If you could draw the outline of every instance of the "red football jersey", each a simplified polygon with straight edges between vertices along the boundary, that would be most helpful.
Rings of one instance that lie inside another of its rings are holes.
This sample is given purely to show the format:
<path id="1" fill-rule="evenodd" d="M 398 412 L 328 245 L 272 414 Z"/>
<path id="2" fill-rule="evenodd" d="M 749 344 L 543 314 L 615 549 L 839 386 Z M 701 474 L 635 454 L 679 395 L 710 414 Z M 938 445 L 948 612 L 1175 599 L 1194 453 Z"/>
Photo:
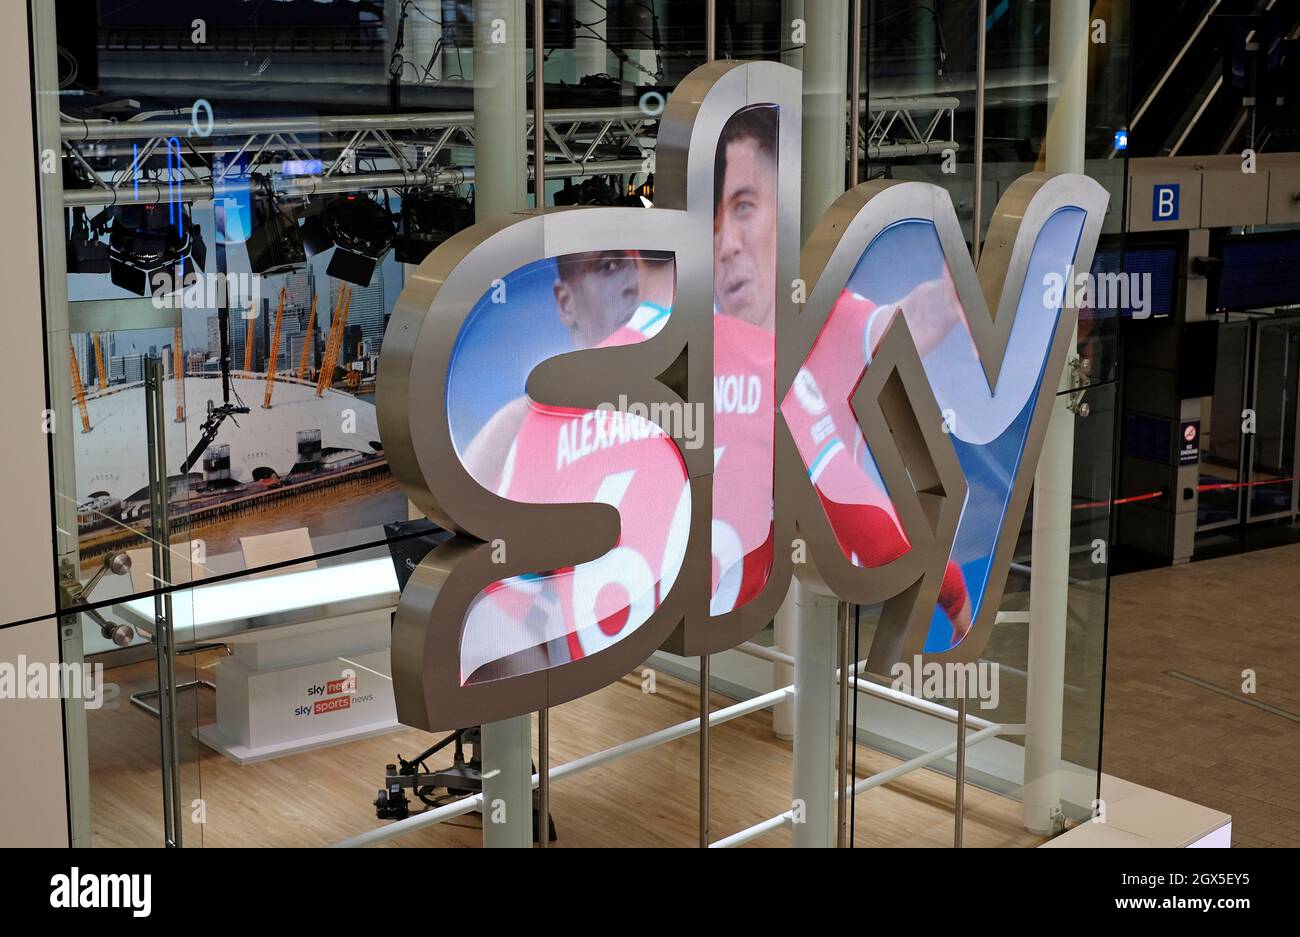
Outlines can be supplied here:
<path id="1" fill-rule="evenodd" d="M 880 566 L 904 554 L 909 546 L 889 497 L 863 465 L 865 442 L 849 402 L 869 357 L 870 326 L 878 309 L 871 301 L 844 290 L 781 408 L 824 506 L 843 554 L 859 566 Z"/>
<path id="2" fill-rule="evenodd" d="M 745 604 L 764 588 L 772 569 L 775 402 L 775 337 L 771 332 L 732 316 L 714 314 L 714 460 L 712 525 L 713 585 L 711 612 L 719 615 Z"/>
<path id="3" fill-rule="evenodd" d="M 634 412 L 549 407 L 531 401 L 518 433 L 506 456 L 496 492 L 512 500 L 527 503 L 607 503 L 619 509 L 622 530 L 616 547 L 600 558 L 568 568 L 503 580 L 489 586 L 472 603 L 463 633 L 461 653 L 462 682 L 482 665 L 547 645 L 547 666 L 600 651 L 646 621 L 672 585 L 684 558 L 690 519 L 690 495 L 685 466 L 672 440 L 652 421 Z M 604 342 L 602 346 L 628 344 L 648 337 L 639 316 Z"/>
<path id="4" fill-rule="evenodd" d="M 842 552 L 855 565 L 872 568 L 884 565 L 905 554 L 910 546 L 891 500 L 865 465 L 867 445 L 849 401 L 888 321 L 878 321 L 891 311 L 847 289 L 842 292 L 781 408 Z M 948 564 L 939 601 L 950 616 L 958 614 L 967 599 L 961 570 L 953 563 Z"/>

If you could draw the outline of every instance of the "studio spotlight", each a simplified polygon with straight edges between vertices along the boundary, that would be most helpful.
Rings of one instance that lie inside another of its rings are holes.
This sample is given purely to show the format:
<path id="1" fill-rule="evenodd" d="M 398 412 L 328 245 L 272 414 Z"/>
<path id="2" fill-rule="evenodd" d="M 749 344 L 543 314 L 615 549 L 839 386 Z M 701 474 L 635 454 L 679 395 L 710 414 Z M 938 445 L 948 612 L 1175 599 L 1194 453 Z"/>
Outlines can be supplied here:
<path id="1" fill-rule="evenodd" d="M 583 205 L 598 206 L 616 206 L 624 204 L 623 197 L 618 187 L 609 183 L 605 177 L 594 176 L 576 185 L 567 180 L 565 186 L 555 193 L 554 202 L 555 206 Z"/>
<path id="2" fill-rule="evenodd" d="M 369 197 L 349 194 L 335 197 L 326 203 L 314 217 L 309 217 L 302 226 L 301 237 L 307 253 L 314 256 L 332 246 L 336 248 L 327 269 L 329 275 L 363 287 L 369 285 L 375 268 L 393 244 L 395 230 L 392 215 L 387 209 Z"/>
<path id="3" fill-rule="evenodd" d="M 98 239 L 102 229 L 97 226 L 93 231 L 84 207 L 77 207 L 69 211 L 69 225 L 67 241 L 67 268 L 69 273 L 82 273 L 101 274 L 110 272 L 109 247 Z"/>
<path id="4" fill-rule="evenodd" d="M 417 189 L 403 194 L 398 233 L 394 245 L 395 258 L 401 263 L 418 264 L 434 249 L 456 233 L 474 224 L 474 207 L 470 201 L 448 192 Z"/>
<path id="5" fill-rule="evenodd" d="M 253 201 L 254 225 L 246 242 L 251 272 L 266 275 L 288 272 L 301 267 L 307 262 L 303 235 L 292 212 L 272 195 L 256 196 Z"/>
<path id="6" fill-rule="evenodd" d="M 109 234 L 110 277 L 115 285 L 141 296 L 151 294 L 153 275 L 165 271 L 176 284 L 182 282 L 184 274 L 205 268 L 206 248 L 197 225 L 192 222 L 189 207 L 181 204 L 142 204 L 115 205 L 106 210 L 105 215 L 111 215 Z"/>

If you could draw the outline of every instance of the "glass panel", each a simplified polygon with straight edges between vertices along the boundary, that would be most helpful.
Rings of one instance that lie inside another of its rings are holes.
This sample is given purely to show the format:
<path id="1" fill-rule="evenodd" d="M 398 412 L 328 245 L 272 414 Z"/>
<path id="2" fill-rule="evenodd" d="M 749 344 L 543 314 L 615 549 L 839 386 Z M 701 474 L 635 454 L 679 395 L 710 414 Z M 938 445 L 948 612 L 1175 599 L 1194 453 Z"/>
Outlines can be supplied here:
<path id="1" fill-rule="evenodd" d="M 1117 401 L 1116 383 L 1091 387 L 1080 402 L 1087 404 L 1086 416 L 1081 410 L 1075 420 L 1073 488 L 1066 629 L 1061 780 L 1063 814 L 1070 821 L 1083 821 L 1095 813 L 1088 788 L 1097 781 L 1101 767 L 1102 707 L 1111 521 L 1112 479 Z"/>
<path id="2" fill-rule="evenodd" d="M 81 511 L 91 522 L 80 531 L 84 574 L 109 571 L 89 598 L 100 605 L 101 624 L 83 614 L 86 658 L 102 663 L 119 691 L 111 705 L 87 717 L 93 845 L 201 845 L 201 750 L 194 735 L 203 688 L 185 623 L 191 618 L 187 594 L 161 591 L 192 580 L 195 562 L 203 562 L 202 546 L 191 539 L 184 509 L 187 494 L 177 465 L 189 447 L 184 433 L 184 384 L 163 368 L 173 351 L 158 356 L 152 348 L 130 365 L 139 371 L 116 383 L 90 387 L 86 407 L 95 423 L 75 441 L 84 464 L 112 463 L 117 475 L 100 483 L 140 484 L 115 522 L 102 522 L 107 511 Z M 105 341 L 102 335 L 87 336 L 89 348 L 134 339 L 141 342 L 157 335 L 117 332 Z M 146 593 L 130 607 L 112 603 L 134 593 Z M 154 453 L 163 453 L 160 472 L 151 477 L 150 466 Z M 161 640 L 170 607 L 172 641 Z M 137 431 L 146 444 L 133 449 L 129 438 Z M 113 783 L 128 776 L 132 783 Z"/>
<path id="3" fill-rule="evenodd" d="M 974 220 L 975 97 L 978 29 L 975 3 L 917 4 L 908 0 L 875 0 L 865 5 L 869 34 L 864 61 L 864 90 L 870 101 L 864 127 L 866 169 L 861 178 L 923 179 L 948 189 L 969 242 Z M 1009 185 L 1024 174 L 1044 170 L 1051 80 L 1048 76 L 1052 15 L 1050 3 L 989 3 L 987 20 L 981 241 L 986 236 L 993 211 Z M 1120 246 L 1126 151 L 1115 151 L 1115 135 L 1127 122 L 1130 35 L 1128 2 L 1118 2 L 1104 10 L 1104 41 L 1090 43 L 1085 149 L 1086 172 L 1114 193 L 1104 230 L 1115 239 L 1105 270 L 1128 270 Z M 1089 364 L 1082 378 L 1090 384 L 1115 379 L 1118 320 L 1133 303 L 1127 288 L 1122 296 L 1103 292 L 1081 302 L 1079 353 Z"/>
<path id="4" fill-rule="evenodd" d="M 373 796 L 397 750 L 409 756 L 437 740 L 417 732 L 347 743 L 326 756 L 299 751 L 340 730 L 361 735 L 392 728 L 393 706 L 388 674 L 388 613 L 400 582 L 431 544 L 428 522 L 409 522 L 410 506 L 388 471 L 374 416 L 375 378 L 388 316 L 411 270 L 437 245 L 472 223 L 480 184 L 503 173 L 476 161 L 474 107 L 490 83 L 475 83 L 476 4 L 465 0 L 412 0 L 404 3 L 263 5 L 248 8 L 103 2 L 96 21 L 62 20 L 49 48 L 78 49 L 80 68 L 64 77 L 63 118 L 87 131 L 70 143 L 65 173 L 70 347 L 49 349 L 78 372 L 59 413 L 80 429 L 81 393 L 90 427 L 59 460 L 60 495 L 77 515 L 83 581 L 116 551 L 132 553 L 133 570 L 105 578 L 94 596 L 115 625 L 134 622 L 137 633 L 126 652 L 96 628 L 87 631 L 87 651 L 103 654 L 126 694 L 154 688 L 152 592 L 171 587 L 177 629 L 176 683 L 209 678 L 223 689 L 181 689 L 175 709 L 187 843 L 321 844 L 376 826 Z M 549 106 L 579 114 L 554 126 L 547 154 L 546 204 L 650 204 L 654 197 L 653 155 L 663 98 L 704 58 L 704 6 L 695 2 L 548 2 L 543 63 Z M 91 723 L 93 822 L 130 813 L 149 844 L 162 841 L 158 722 L 124 700 L 113 723 Z M 272 679 L 259 618 L 304 591 L 305 576 L 328 572 L 326 586 L 378 597 L 364 619 L 328 633 L 356 639 Z M 164 578 L 151 557 L 142 368 L 150 354 L 163 361 L 172 571 Z M 247 790 L 275 790 L 284 765 L 339 781 L 336 800 L 322 809 L 341 820 L 314 828 L 248 823 Z M 726 54 L 775 58 L 783 46 L 780 2 L 728 6 L 719 35 Z M 450 825 L 429 831 L 432 842 L 467 844 L 480 836 Z M 193 827 L 200 757 L 207 784 L 206 827 Z M 416 807 L 467 788 L 455 783 L 411 794 Z M 558 713 L 552 735 L 581 730 L 593 711 L 580 707 L 571 724 Z M 535 63 L 525 50 L 516 65 L 522 97 Z M 452 765 L 453 746 L 423 760 L 430 770 Z M 191 68 L 196 43 L 213 53 L 200 73 Z M 637 733 L 663 727 L 653 717 L 634 722 Z M 253 697 L 267 703 L 252 726 L 248 724 Z M 599 738 L 599 748 L 625 741 L 616 732 Z M 461 746 L 471 767 L 476 745 L 467 737 Z M 512 37 L 531 37 L 531 16 Z"/>
<path id="5" fill-rule="evenodd" d="M 36 37 L 50 48 L 75 49 L 79 67 L 61 77 L 63 120 L 87 131 L 69 145 L 63 176 L 42 176 L 43 185 L 63 185 L 66 229 L 66 304 L 53 304 L 52 322 L 65 321 L 67 336 L 47 350 L 71 381 L 53 392 L 59 421 L 78 430 L 56 453 L 56 500 L 70 510 L 82 583 L 109 567 L 89 598 L 109 624 L 102 627 L 83 615 L 86 651 L 121 689 L 116 709 L 90 714 L 91 821 L 97 843 L 109 845 L 126 834 L 141 845 L 161 845 L 164 774 L 160 720 L 129 699 L 158 707 L 154 594 L 173 588 L 175 749 L 180 766 L 176 810 L 184 845 L 202 845 L 208 819 L 235 830 L 242 805 L 204 813 L 199 770 L 265 754 L 239 727 L 239 694 L 273 698 L 259 719 L 293 721 L 303 705 L 330 729 L 370 706 L 393 716 L 386 684 L 388 609 L 314 673 L 295 673 L 292 689 L 249 680 L 250 645 L 234 634 L 267 608 L 266 598 L 238 608 L 238 627 L 196 629 L 193 621 L 249 583 L 241 574 L 274 568 L 277 593 L 315 566 L 340 566 L 335 585 L 363 592 L 357 549 L 407 532 L 408 504 L 388 470 L 375 420 L 374 385 L 385 326 L 411 264 L 473 220 L 471 189 L 454 167 L 467 162 L 462 115 L 473 108 L 471 85 L 449 65 L 454 51 L 433 32 L 442 11 L 437 0 L 399 5 L 411 22 L 396 56 L 397 23 L 372 4 L 307 4 L 302 9 L 104 2 L 87 18 L 59 17 L 59 35 Z M 363 134 L 357 122 L 398 108 L 383 77 L 396 60 L 409 102 L 450 114 L 424 125 Z M 153 554 L 160 511 L 149 482 L 150 438 L 165 455 L 156 491 L 168 508 L 170 575 Z M 355 662 L 356 693 L 331 693 L 331 709 L 317 714 L 310 690 L 349 680 L 339 656 Z M 150 361 L 162 362 L 161 419 L 150 422 L 145 405 L 144 373 Z M 396 595 L 393 564 L 383 550 L 383 595 Z M 309 70 L 331 94 L 304 91 Z M 198 44 L 206 46 L 206 71 L 192 68 Z M 216 581 L 212 591 L 185 589 L 192 582 Z M 381 186 L 401 167 L 401 187 Z M 221 711 L 210 686 L 221 675 Z"/>
<path id="6" fill-rule="evenodd" d="M 90 428 L 59 461 L 60 499 L 76 507 L 83 566 L 112 548 L 137 549 L 142 512 L 144 431 L 135 405 L 144 355 L 162 356 L 169 378 L 166 393 L 179 421 L 167 435 L 174 477 L 173 526 L 186 525 L 187 543 L 177 581 L 200 580 L 384 541 L 384 525 L 406 520 L 409 508 L 387 468 L 375 420 L 374 385 L 387 317 L 404 283 L 407 267 L 473 219 L 472 190 L 455 166 L 469 163 L 464 116 L 472 110 L 471 61 L 468 4 L 449 4 L 453 24 L 443 37 L 439 0 L 402 4 L 406 29 L 397 49 L 397 25 L 371 4 L 309 4 L 295 14 L 278 4 L 264 11 L 113 2 L 99 5 L 97 23 L 60 17 L 60 47 L 77 49 L 87 63 L 66 81 L 65 120 L 84 120 L 85 135 L 69 144 L 66 175 L 68 315 L 76 379 L 85 397 L 62 393 L 59 414 Z M 360 131 L 358 121 L 396 108 L 402 102 L 447 114 L 423 125 Z M 302 92 L 306 71 L 333 79 L 339 96 Z M 215 52 L 201 78 L 183 66 L 197 43 Z M 112 102 L 149 100 L 149 108 L 119 113 Z M 393 86 L 363 77 L 384 75 L 386 63 L 399 69 Z M 386 189 L 382 173 L 418 167 Z M 159 49 L 147 69 L 137 67 L 141 47 Z M 124 580 L 104 598 L 141 591 Z M 134 578 L 157 585 L 146 569 Z"/>
<path id="7" fill-rule="evenodd" d="M 64 174 L 42 181 L 65 189 L 68 320 L 47 352 L 73 380 L 55 393 L 60 419 L 79 431 L 56 457 L 57 498 L 74 508 L 83 582 L 121 551 L 133 556 L 93 594 L 113 627 L 88 627 L 86 651 L 102 656 L 121 692 L 116 709 L 90 715 L 92 822 L 101 844 L 162 842 L 160 723 L 127 697 L 156 686 L 154 593 L 172 590 L 180 817 L 185 845 L 321 845 L 384 826 L 406 808 L 374 804 L 375 791 L 397 782 L 415 812 L 479 789 L 477 729 L 449 739 L 397 725 L 389 669 L 389 617 L 401 584 L 438 535 L 417 521 L 388 469 L 375 417 L 374 388 L 386 323 L 413 267 L 501 193 L 474 109 L 492 84 L 475 80 L 475 44 L 485 36 L 471 0 L 228 5 L 103 1 L 83 34 L 48 37 L 51 48 L 96 50 L 62 85 L 68 137 Z M 926 179 L 949 190 L 965 230 L 973 231 L 976 36 L 987 29 L 989 64 L 982 229 L 1009 181 L 1040 166 L 1047 123 L 1049 4 L 992 4 L 988 22 L 975 23 L 975 5 L 877 0 L 864 5 L 864 178 Z M 520 97 L 534 68 L 546 80 L 548 105 L 578 116 L 552 122 L 541 201 L 548 205 L 653 203 L 657 118 L 665 97 L 704 58 L 704 5 L 694 0 L 548 2 L 542 63 L 527 53 L 513 62 Z M 1086 811 L 1095 770 L 1105 563 L 1094 551 L 1107 535 L 1115 310 L 1101 308 L 1081 326 L 1080 353 L 1099 362 L 1087 371 L 1089 416 L 1076 418 L 1075 472 L 1062 801 L 1071 817 Z M 692 845 L 697 741 L 692 736 L 553 786 L 552 809 L 564 845 Z M 552 768 L 697 716 L 697 662 L 658 653 L 632 676 L 552 713 Z M 789 703 L 718 728 L 710 741 L 714 840 L 790 810 Z M 952 739 L 953 723 L 865 693 L 855 701 L 855 773 L 862 778 Z M 1126 112 L 1127 4 L 1111 4 L 1109 45 L 1091 47 L 1088 168 L 1096 178 L 1122 178 L 1123 158 L 1106 160 L 1109 131 Z M 719 56 L 803 61 L 792 29 L 805 4 L 767 0 L 721 0 L 717 28 Z M 1024 723 L 1027 626 L 1015 613 L 997 622 L 985 659 L 1002 677 L 973 713 L 1006 724 Z M 972 751 L 970 800 L 987 795 L 1009 841 L 1037 843 L 1021 826 L 1017 780 L 998 766 L 1022 747 L 1011 734 Z M 170 576 L 149 550 L 159 501 L 150 498 L 144 369 L 161 360 L 165 467 L 154 489 L 168 505 Z M 714 709 L 793 682 L 790 668 L 734 650 L 713 659 Z M 471 846 L 482 841 L 476 816 L 425 828 L 404 843 Z M 1028 518 L 1003 610 L 1022 613 L 1028 600 Z M 491 388 L 507 396 L 476 412 L 481 424 L 519 395 L 520 380 Z M 763 553 L 766 519 L 739 537 L 739 555 Z M 943 808 L 917 838 L 945 845 L 951 834 Z M 745 284 L 724 276 L 714 285 L 720 314 Z M 195 71 L 194 16 L 205 15 L 205 68 Z M 673 820 L 628 808 L 631 795 L 673 808 Z M 749 406 L 747 387 L 722 383 L 722 405 Z M 309 809 L 285 810 L 302 786 L 285 778 L 312 778 Z M 899 785 L 941 800 L 926 772 Z M 865 652 L 877 610 L 863 609 L 858 649 Z M 858 830 L 881 831 L 861 799 Z M 764 631 L 754 643 L 789 651 L 776 634 Z M 736 322 L 769 324 L 732 309 Z"/>
<path id="8" fill-rule="evenodd" d="M 1090 816 L 1099 773 L 1101 704 L 1116 410 L 1117 327 L 1121 316 L 1172 314 L 1170 283 L 1126 280 L 1122 292 L 1097 278 L 1080 304 L 1078 355 L 1082 363 L 1072 376 L 1087 393 L 1059 395 L 1054 406 L 1074 427 L 1069 583 L 1066 594 L 1064 704 L 1060 762 L 1051 769 L 1060 789 L 1061 819 L 1072 823 Z M 947 189 L 969 238 L 974 219 L 975 90 L 978 25 L 975 3 L 920 6 L 899 0 L 877 0 L 867 5 L 871 31 L 865 71 L 871 102 L 864 178 L 923 179 Z M 1044 169 L 1047 151 L 1053 18 L 1049 3 L 991 3 L 985 27 L 987 45 L 982 233 L 1006 188 L 1023 174 Z M 1112 200 L 1094 273 L 1139 274 L 1148 269 L 1127 254 L 1122 226 L 1126 152 L 1115 143 L 1128 118 L 1129 4 L 1120 2 L 1094 14 L 1104 22 L 1105 41 L 1090 39 L 1084 171 L 1110 189 Z M 987 693 L 969 705 L 972 717 L 1004 725 L 1025 724 L 1030 650 L 1029 585 L 1032 567 L 1033 500 L 1023 524 L 1000 613 L 981 660 Z M 1024 830 L 1030 819 L 1014 801 L 1022 798 L 1024 735 L 1009 732 L 967 750 L 967 812 L 980 811 L 1004 838 L 999 844 L 1042 841 Z M 862 693 L 871 722 L 857 721 L 859 737 L 901 759 L 951 742 L 954 724 Z M 860 641 L 868 642 L 875 626 L 876 610 L 863 608 Z M 928 137 L 915 140 L 910 123 L 892 119 L 901 106 Z M 979 802 L 972 793 L 978 786 L 1005 796 Z M 938 846 L 951 844 L 951 828 L 934 837 Z M 951 774 L 950 758 L 932 766 Z M 967 823 L 967 846 L 975 825 Z"/>
<path id="9" fill-rule="evenodd" d="M 1293 320 L 1275 322 L 1260 320 L 1257 326 L 1257 347 L 1255 395 L 1256 425 L 1251 447 L 1249 520 L 1290 515 L 1294 509 L 1296 426 L 1296 396 L 1300 381 L 1300 322 Z"/>
<path id="10" fill-rule="evenodd" d="M 1070 560 L 1064 659 L 1062 757 L 1057 772 L 1063 815 L 1075 822 L 1091 816 L 1099 768 L 1110 508 L 1115 409 L 1115 384 L 1105 384 L 1086 391 L 1087 417 L 1075 416 L 1073 504 L 1070 521 Z M 968 712 L 977 719 L 1004 725 L 1025 724 L 1030 646 L 1029 601 L 1033 522 L 1032 502 L 1022 527 L 999 616 L 979 663 L 978 694 L 972 692 Z M 897 705 L 882 705 L 863 695 L 862 702 L 880 715 L 872 725 L 861 728 L 877 746 L 902 758 L 912 757 L 923 743 L 935 748 L 952 739 L 952 722 L 927 721 Z M 1012 733 L 968 749 L 967 777 L 970 783 L 1018 800 L 1022 795 L 1022 775 L 1007 771 L 1005 764 L 1023 762 L 1024 735 Z M 1021 829 L 1020 810 L 1000 807 L 992 800 L 987 817 L 1009 839 L 999 844 L 1040 842 Z M 861 642 L 865 647 L 873 633 L 879 612 L 863 607 Z M 955 709 L 956 698 L 926 693 L 925 698 Z M 1068 394 L 1057 397 L 1055 406 L 1063 411 L 1071 402 Z M 934 764 L 936 769 L 952 774 L 952 759 Z M 888 680 L 872 679 L 885 686 Z"/>

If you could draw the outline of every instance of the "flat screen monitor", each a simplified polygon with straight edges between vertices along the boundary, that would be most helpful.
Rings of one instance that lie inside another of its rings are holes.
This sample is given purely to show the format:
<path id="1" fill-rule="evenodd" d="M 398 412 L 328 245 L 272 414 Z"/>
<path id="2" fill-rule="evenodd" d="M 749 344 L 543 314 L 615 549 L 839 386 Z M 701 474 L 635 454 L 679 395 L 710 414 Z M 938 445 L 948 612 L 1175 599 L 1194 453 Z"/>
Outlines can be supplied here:
<path id="1" fill-rule="evenodd" d="M 1300 268 L 1300 235 L 1288 232 L 1281 235 L 1273 234 L 1251 235 L 1225 238 L 1221 246 L 1223 266 L 1219 284 L 1216 306 L 1219 310 L 1236 311 L 1273 308 L 1300 304 L 1300 278 L 1295 274 Z"/>
<path id="2" fill-rule="evenodd" d="M 1094 310 L 1081 309 L 1081 317 L 1105 317 L 1117 315 L 1124 318 L 1145 319 L 1167 318 L 1173 314 L 1177 301 L 1177 276 L 1180 250 L 1175 245 L 1134 243 L 1131 239 L 1122 249 L 1118 246 L 1099 246 L 1091 270 L 1099 291 L 1104 283 L 1117 283 L 1113 278 L 1104 278 L 1105 274 L 1123 274 L 1123 284 L 1116 297 L 1100 298 Z"/>

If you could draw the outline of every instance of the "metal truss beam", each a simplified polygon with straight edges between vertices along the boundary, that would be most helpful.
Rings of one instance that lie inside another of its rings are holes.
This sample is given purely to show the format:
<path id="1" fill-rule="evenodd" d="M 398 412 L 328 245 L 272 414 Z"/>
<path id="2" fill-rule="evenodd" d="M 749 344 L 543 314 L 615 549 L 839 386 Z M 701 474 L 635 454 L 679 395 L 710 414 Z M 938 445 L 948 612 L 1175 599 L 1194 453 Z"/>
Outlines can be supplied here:
<path id="1" fill-rule="evenodd" d="M 454 185 L 473 182 L 473 168 L 447 166 L 439 160 L 455 148 L 464 157 L 474 146 L 473 111 L 429 113 L 233 119 L 208 123 L 176 118 L 119 122 L 65 118 L 60 129 L 65 158 L 77 163 L 94 187 L 64 191 L 64 204 L 74 207 L 171 198 L 207 200 L 224 189 L 235 191 L 247 183 L 245 174 L 257 171 L 276 178 L 284 160 L 321 160 L 320 176 L 280 177 L 276 190 L 298 195 L 434 185 Z M 633 174 L 644 171 L 644 161 L 653 151 L 659 116 L 633 106 L 545 109 L 546 178 L 564 178 L 603 174 Z M 890 97 L 864 102 L 858 129 L 863 151 L 873 160 L 925 155 L 957 148 L 952 130 L 958 99 L 951 97 Z M 208 156 L 233 153 L 215 179 Z M 169 153 L 167 169 L 146 168 L 159 152 Z M 114 164 L 111 170 L 93 168 L 107 160 Z M 231 184 L 230 175 L 238 170 L 241 180 Z M 532 111 L 524 129 L 532 133 Z"/>
<path id="2" fill-rule="evenodd" d="M 955 112 L 959 104 L 959 98 L 946 96 L 908 96 L 870 99 L 862 106 L 858 124 L 859 141 L 863 151 L 873 160 L 942 153 L 946 149 L 956 150 L 960 148 L 955 139 Z"/>

